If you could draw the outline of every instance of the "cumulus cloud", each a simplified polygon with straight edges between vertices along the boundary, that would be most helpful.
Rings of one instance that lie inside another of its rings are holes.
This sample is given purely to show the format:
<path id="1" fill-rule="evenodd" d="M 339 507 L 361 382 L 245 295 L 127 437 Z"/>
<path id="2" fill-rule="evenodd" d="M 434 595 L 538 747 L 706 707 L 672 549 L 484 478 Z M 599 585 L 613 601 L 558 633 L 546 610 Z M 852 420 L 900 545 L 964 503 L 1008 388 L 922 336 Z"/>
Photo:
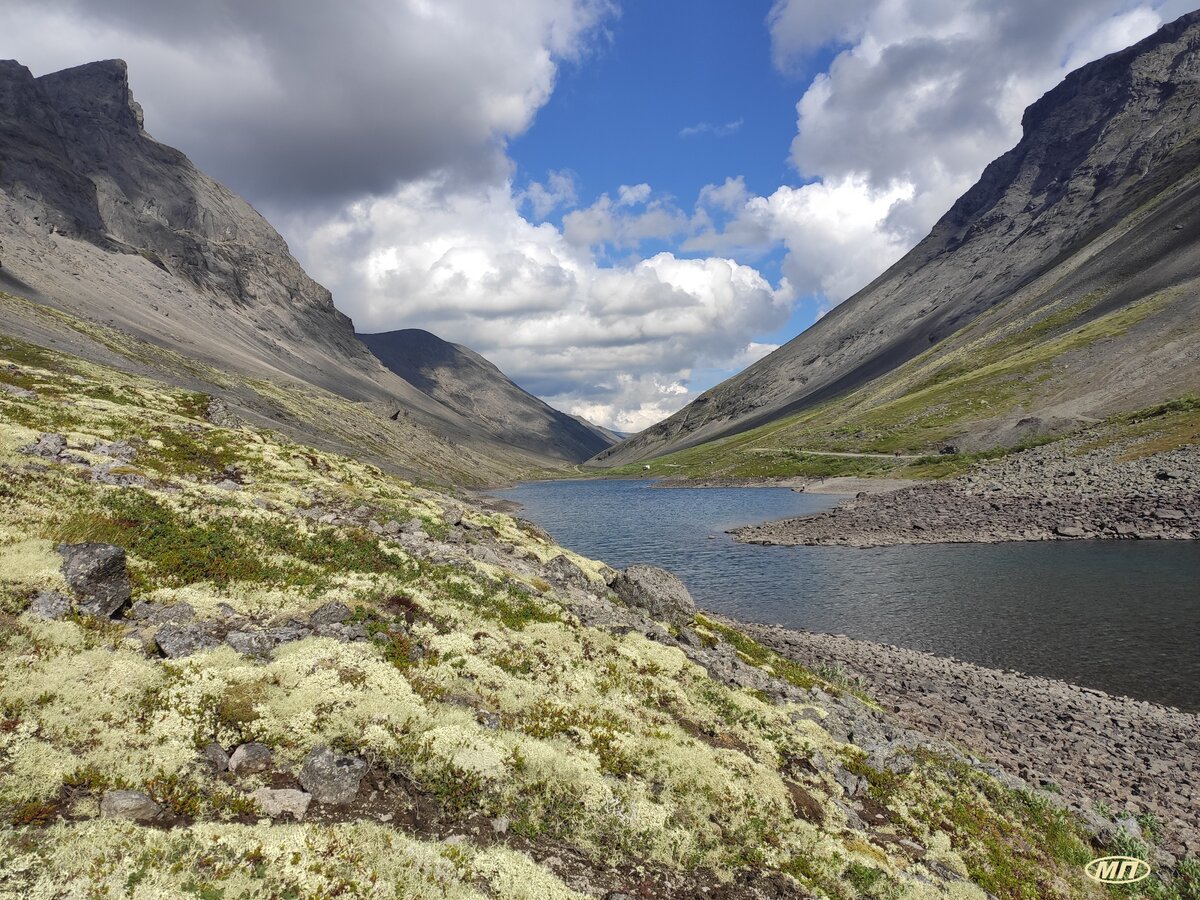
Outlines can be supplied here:
<path id="1" fill-rule="evenodd" d="M 528 202 L 536 219 L 543 220 L 552 212 L 560 207 L 571 207 L 577 204 L 577 194 L 574 175 L 567 170 L 549 172 L 545 183 L 531 182 L 526 188 L 520 199 Z"/>
<path id="2" fill-rule="evenodd" d="M 1036 0 L 995 3 L 983 0 L 839 0 L 838 4 L 804 0 L 778 0 L 768 18 L 776 64 L 786 69 L 822 45 L 834 43 L 844 46 L 826 71 L 816 76 L 797 104 L 797 133 L 791 147 L 791 161 L 802 176 L 837 184 L 856 183 L 862 192 L 877 195 L 907 185 L 911 195 L 896 204 L 883 227 L 912 245 L 979 176 L 987 163 L 1018 142 L 1022 110 L 1079 65 L 1124 47 L 1152 32 L 1173 9 L 1147 2 L 1132 4 L 1127 0 L 1064 0 L 1051 4 Z"/>
<path id="3" fill-rule="evenodd" d="M 303 251 L 337 294 L 357 298 L 353 312 L 360 331 L 415 326 L 448 335 L 482 352 L 529 390 L 599 422 L 623 430 L 638 430 L 676 409 L 689 399 L 685 384 L 694 366 L 733 367 L 753 351 L 755 336 L 784 324 L 790 305 L 756 270 L 727 258 L 681 259 L 666 251 L 629 265 L 600 267 L 588 247 L 575 244 L 549 223 L 534 224 L 520 215 L 511 189 L 506 185 L 483 191 L 458 191 L 443 180 L 410 182 L 389 196 L 359 202 L 314 232 Z M 649 195 L 637 185 L 626 197 Z"/>
<path id="4" fill-rule="evenodd" d="M 145 108 L 149 127 L 156 135 L 186 150 L 203 168 L 274 210 L 388 192 L 398 183 L 440 172 L 465 183 L 495 183 L 509 174 L 505 140 L 526 130 L 552 91 L 559 61 L 579 58 L 616 10 L 609 0 L 523 0 L 520 4 L 438 0 L 363 0 L 351 9 L 321 0 L 202 0 L 168 4 L 157 0 L 7 0 L 0 9 L 0 34 L 7 51 L 39 74 L 98 58 L 121 57 L 129 61 L 132 87 Z"/>

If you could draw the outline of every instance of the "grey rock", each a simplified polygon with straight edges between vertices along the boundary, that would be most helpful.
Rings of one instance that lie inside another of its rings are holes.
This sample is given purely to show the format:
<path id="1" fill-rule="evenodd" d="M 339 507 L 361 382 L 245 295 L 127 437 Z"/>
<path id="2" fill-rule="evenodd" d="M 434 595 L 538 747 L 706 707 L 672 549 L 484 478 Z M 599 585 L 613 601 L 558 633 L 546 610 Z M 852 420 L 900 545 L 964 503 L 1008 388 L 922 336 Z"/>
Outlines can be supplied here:
<path id="1" fill-rule="evenodd" d="M 29 614 L 38 618 L 47 619 L 61 619 L 69 613 L 71 608 L 71 600 L 57 591 L 43 590 L 35 596 L 28 609 Z"/>
<path id="2" fill-rule="evenodd" d="M 0 382 L 0 392 L 10 395 L 19 399 L 36 399 L 37 395 L 34 391 L 9 384 L 5 382 Z"/>
<path id="3" fill-rule="evenodd" d="M 144 824 L 152 822 L 159 818 L 163 812 L 162 807 L 146 794 L 130 790 L 111 790 L 105 792 L 101 798 L 100 807 L 101 816 L 105 818 L 117 818 Z"/>
<path id="4" fill-rule="evenodd" d="M 242 489 L 242 485 L 236 481 L 227 478 L 215 483 L 215 487 L 222 490 L 231 491 L 239 491 Z"/>
<path id="5" fill-rule="evenodd" d="M 34 444 L 24 447 L 24 452 L 45 458 L 55 459 L 66 450 L 67 443 L 64 435 L 53 433 L 41 433 Z"/>
<path id="6" fill-rule="evenodd" d="M 643 609 L 653 618 L 671 625 L 682 626 L 690 624 L 695 616 L 695 603 L 683 582 L 671 572 L 654 566 L 638 564 L 629 567 L 617 574 L 609 586 L 619 598 L 628 605 Z"/>
<path id="7" fill-rule="evenodd" d="M 355 798 L 366 769 L 366 762 L 358 757 L 336 755 L 330 748 L 322 746 L 314 749 L 307 755 L 300 771 L 299 779 L 303 787 L 320 803 L 335 805 L 345 805 Z"/>
<path id="8" fill-rule="evenodd" d="M 252 792 L 251 797 L 268 817 L 280 818 L 286 815 L 291 817 L 298 821 L 303 819 L 312 800 L 312 795 L 295 789 L 273 789 L 264 787 Z"/>
<path id="9" fill-rule="evenodd" d="M 93 453 L 109 457 L 126 462 L 132 461 L 137 456 L 137 449 L 127 441 L 119 440 L 111 442 L 99 440 L 92 449 Z"/>
<path id="10" fill-rule="evenodd" d="M 236 774 L 241 775 L 262 773 L 270 770 L 273 759 L 273 754 L 270 748 L 259 742 L 250 742 L 238 746 L 231 755 L 229 759 L 229 769 Z"/>
<path id="11" fill-rule="evenodd" d="M 236 651 L 244 656 L 262 659 L 268 657 L 275 645 L 270 635 L 261 631 L 230 631 L 225 638 L 225 642 Z"/>
<path id="12" fill-rule="evenodd" d="M 340 624 L 345 622 L 352 617 L 353 613 L 349 607 L 337 601 L 328 603 L 315 610 L 309 617 L 310 622 L 314 625 Z"/>
<path id="13" fill-rule="evenodd" d="M 230 760 L 229 756 L 222 747 L 214 742 L 210 742 L 201 750 L 201 759 L 210 767 L 212 771 L 218 774 L 223 772 L 229 769 Z"/>
<path id="14" fill-rule="evenodd" d="M 160 626 L 153 636 L 156 644 L 164 656 L 173 659 L 185 657 L 195 653 L 214 648 L 220 644 L 220 640 L 203 625 L 169 622 Z"/>
<path id="15" fill-rule="evenodd" d="M 195 619 L 195 609 L 185 601 L 160 608 L 152 614 L 150 618 L 151 622 L 159 624 L 172 623 L 186 623 Z"/>
<path id="16" fill-rule="evenodd" d="M 544 570 L 546 578 L 552 582 L 564 585 L 571 585 L 581 588 L 586 588 L 590 585 L 586 573 L 563 554 L 554 557 L 545 564 Z"/>
<path id="17" fill-rule="evenodd" d="M 126 566 L 126 554 L 124 549 L 114 545 L 101 543 L 61 544 L 57 549 L 63 560 L 63 574 L 76 597 L 80 612 L 99 617 L 111 617 L 131 599 L 131 585 Z"/>

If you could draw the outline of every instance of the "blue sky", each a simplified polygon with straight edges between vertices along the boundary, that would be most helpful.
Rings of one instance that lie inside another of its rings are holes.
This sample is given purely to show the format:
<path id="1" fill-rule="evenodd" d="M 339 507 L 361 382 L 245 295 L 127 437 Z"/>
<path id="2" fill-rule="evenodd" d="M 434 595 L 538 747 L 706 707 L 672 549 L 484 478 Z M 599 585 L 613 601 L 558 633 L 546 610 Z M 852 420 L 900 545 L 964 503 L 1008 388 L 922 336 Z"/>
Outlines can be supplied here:
<path id="1" fill-rule="evenodd" d="M 702 0 L 368 0 L 349 6 L 318 0 L 204 0 L 171 5 L 143 0 L 8 0 L 0 6 L 0 56 L 18 59 L 39 74 L 97 59 L 124 58 L 150 134 L 175 147 L 261 209 L 362 332 L 419 326 L 483 353 L 518 383 L 562 409 L 624 431 L 636 431 L 678 410 L 717 380 L 759 359 L 870 281 L 918 241 L 991 160 L 1018 142 L 1023 109 L 1079 65 L 1129 45 L 1193 7 L 1195 0 L 777 0 L 768 3 Z"/>

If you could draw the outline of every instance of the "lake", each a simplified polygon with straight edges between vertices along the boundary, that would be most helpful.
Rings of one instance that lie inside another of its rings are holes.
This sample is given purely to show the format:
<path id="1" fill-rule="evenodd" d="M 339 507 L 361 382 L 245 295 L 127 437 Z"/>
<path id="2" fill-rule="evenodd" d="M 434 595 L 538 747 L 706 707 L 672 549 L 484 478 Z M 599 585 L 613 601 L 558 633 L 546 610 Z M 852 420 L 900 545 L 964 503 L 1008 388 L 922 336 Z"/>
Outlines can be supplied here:
<path id="1" fill-rule="evenodd" d="M 1200 709 L 1200 546 L 1197 542 L 1109 541 L 923 545 L 868 549 L 836 547 L 767 547 L 735 543 L 725 530 L 739 525 L 820 511 L 840 502 L 841 497 L 793 492 L 784 488 L 652 488 L 646 479 L 532 482 L 493 494 L 523 504 L 521 515 L 539 524 L 565 546 L 619 568 L 637 562 L 663 566 L 682 577 L 700 606 L 738 619 L 847 635 L 955 657 L 995 668 L 1009 668 L 1194 711 Z"/>

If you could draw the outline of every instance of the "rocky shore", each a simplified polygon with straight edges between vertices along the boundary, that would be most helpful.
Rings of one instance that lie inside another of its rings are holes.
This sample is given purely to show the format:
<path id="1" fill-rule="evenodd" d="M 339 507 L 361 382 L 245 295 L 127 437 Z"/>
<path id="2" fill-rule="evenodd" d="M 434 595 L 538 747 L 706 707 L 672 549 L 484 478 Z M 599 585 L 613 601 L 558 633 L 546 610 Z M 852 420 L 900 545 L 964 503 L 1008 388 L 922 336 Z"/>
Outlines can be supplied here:
<path id="1" fill-rule="evenodd" d="M 1066 805 L 1104 829 L 1101 818 L 1126 816 L 1125 827 L 1142 831 L 1151 814 L 1158 824 L 1160 844 L 1172 856 L 1200 852 L 1200 716 L 1039 677 L 991 669 L 897 647 L 830 635 L 738 622 L 737 627 L 780 654 L 819 671 L 831 671 L 859 684 L 907 726 L 922 733 L 939 735 L 996 764 L 1007 774 L 1061 795 Z"/>
<path id="2" fill-rule="evenodd" d="M 1191 447 L 1124 461 L 1120 445 L 1080 452 L 1083 438 L 1044 446 L 976 467 L 970 473 L 949 481 L 925 483 L 886 493 L 861 493 L 833 510 L 814 515 L 743 527 L 732 532 L 738 541 L 777 545 L 837 545 L 871 547 L 900 544 L 1098 539 L 1187 540 L 1200 538 L 1200 447 Z"/>

